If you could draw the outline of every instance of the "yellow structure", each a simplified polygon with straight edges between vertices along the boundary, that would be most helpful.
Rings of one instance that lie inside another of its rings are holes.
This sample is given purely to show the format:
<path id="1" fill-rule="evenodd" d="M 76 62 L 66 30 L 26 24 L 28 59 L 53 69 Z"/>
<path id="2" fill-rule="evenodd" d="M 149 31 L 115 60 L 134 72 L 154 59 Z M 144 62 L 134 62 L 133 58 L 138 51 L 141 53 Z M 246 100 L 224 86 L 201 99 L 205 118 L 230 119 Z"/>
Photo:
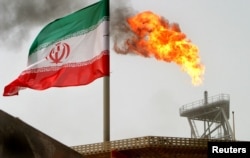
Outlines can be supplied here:
<path id="1" fill-rule="evenodd" d="M 207 158 L 207 145 L 208 139 L 198 139 L 190 138 L 170 137 L 150 136 L 146 136 L 142 137 L 127 139 L 118 140 L 102 143 L 90 144 L 86 145 L 74 146 L 71 148 L 80 153 L 85 157 L 90 158 L 149 158 Z"/>

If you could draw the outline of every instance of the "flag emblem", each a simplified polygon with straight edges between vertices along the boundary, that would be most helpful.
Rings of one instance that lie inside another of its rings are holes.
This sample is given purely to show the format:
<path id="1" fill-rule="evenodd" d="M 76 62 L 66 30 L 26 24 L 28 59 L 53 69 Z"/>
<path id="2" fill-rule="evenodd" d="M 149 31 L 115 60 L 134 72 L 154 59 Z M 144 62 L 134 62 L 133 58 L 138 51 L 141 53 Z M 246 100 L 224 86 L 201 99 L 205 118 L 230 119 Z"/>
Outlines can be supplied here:
<path id="1" fill-rule="evenodd" d="M 57 63 L 61 63 L 67 59 L 70 53 L 70 46 L 66 43 L 65 43 L 60 42 L 56 44 L 51 50 L 46 58 L 48 60 L 52 63 L 59 64 Z"/>

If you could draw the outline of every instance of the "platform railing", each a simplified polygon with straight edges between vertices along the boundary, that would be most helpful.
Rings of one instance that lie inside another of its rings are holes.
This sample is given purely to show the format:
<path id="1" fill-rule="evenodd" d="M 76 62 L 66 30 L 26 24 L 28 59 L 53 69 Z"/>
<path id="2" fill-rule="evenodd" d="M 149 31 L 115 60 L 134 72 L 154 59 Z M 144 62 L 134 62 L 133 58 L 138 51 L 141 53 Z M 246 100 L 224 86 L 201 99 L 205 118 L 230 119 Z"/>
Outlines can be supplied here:
<path id="1" fill-rule="evenodd" d="M 202 147 L 206 148 L 208 140 L 206 139 L 183 138 L 177 137 L 169 137 L 149 136 L 145 136 L 147 137 L 142 137 L 127 139 L 125 139 L 113 141 L 102 143 L 90 144 L 86 145 L 74 146 L 71 148 L 78 152 L 85 155 L 102 153 L 106 152 L 110 152 L 113 150 L 121 150 L 136 149 L 150 147 L 193 147 L 195 148 Z"/>
<path id="2" fill-rule="evenodd" d="M 182 113 L 191 109 L 200 107 L 205 105 L 205 100 L 203 99 L 196 101 L 186 104 L 182 106 L 181 107 L 179 110 L 180 114 L 182 114 Z M 230 100 L 230 96 L 227 94 L 217 94 L 219 95 L 212 96 L 207 98 L 207 104 L 209 104 L 220 101 L 228 101 Z"/>

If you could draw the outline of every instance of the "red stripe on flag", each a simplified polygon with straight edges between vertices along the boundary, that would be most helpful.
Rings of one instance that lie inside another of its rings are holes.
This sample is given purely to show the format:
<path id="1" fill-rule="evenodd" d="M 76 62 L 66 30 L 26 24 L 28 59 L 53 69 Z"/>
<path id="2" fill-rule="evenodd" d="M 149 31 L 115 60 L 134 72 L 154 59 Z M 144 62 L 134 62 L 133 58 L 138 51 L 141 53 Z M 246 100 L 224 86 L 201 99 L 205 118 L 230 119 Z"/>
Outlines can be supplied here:
<path id="1" fill-rule="evenodd" d="M 109 57 L 108 53 L 104 53 L 100 58 L 94 61 L 89 64 L 78 67 L 63 67 L 63 66 L 57 71 L 51 71 L 32 73 L 25 73 L 21 75 L 15 80 L 5 87 L 4 91 L 3 96 L 7 96 L 18 95 L 18 91 L 23 88 L 29 88 L 37 90 L 42 90 L 47 89 L 51 87 L 59 87 L 76 86 L 85 85 L 90 83 L 96 79 L 105 76 L 109 76 Z"/>

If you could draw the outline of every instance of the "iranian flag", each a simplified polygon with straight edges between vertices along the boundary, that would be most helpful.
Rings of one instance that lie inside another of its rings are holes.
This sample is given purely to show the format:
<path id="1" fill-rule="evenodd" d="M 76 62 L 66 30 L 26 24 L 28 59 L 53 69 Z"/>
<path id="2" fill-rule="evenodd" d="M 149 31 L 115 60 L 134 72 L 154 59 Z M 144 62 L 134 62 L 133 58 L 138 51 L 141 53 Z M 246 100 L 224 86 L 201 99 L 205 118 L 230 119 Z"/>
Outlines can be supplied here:
<path id="1" fill-rule="evenodd" d="M 50 23 L 42 29 L 34 41 L 30 48 L 28 59 L 28 68 L 22 72 L 18 78 L 5 87 L 3 95 L 6 96 L 18 95 L 19 90 L 26 88 L 41 90 L 47 89 L 51 87 L 61 87 L 85 85 L 90 83 L 96 79 L 105 76 L 109 76 L 109 8 L 106 0 L 102 0 L 98 2 L 71 14 L 56 20 Z"/>

